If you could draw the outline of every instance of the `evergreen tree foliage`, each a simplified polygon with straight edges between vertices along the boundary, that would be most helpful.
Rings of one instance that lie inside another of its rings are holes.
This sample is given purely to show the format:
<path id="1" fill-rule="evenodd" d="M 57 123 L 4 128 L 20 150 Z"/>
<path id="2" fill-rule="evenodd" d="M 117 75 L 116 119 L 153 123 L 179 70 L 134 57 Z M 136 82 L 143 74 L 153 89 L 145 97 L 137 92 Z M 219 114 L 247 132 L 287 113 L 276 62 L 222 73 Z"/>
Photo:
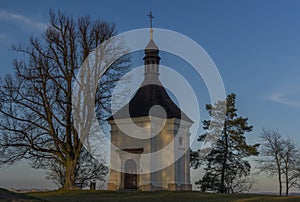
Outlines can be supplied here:
<path id="1" fill-rule="evenodd" d="M 220 101 L 214 105 L 208 104 L 206 108 L 212 120 L 203 120 L 203 128 L 206 132 L 197 139 L 202 142 L 208 137 L 218 137 L 212 144 L 212 149 L 208 155 L 202 158 L 195 152 L 192 153 L 191 163 L 194 168 L 196 168 L 205 163 L 204 174 L 201 180 L 197 181 L 196 184 L 200 187 L 202 191 L 210 191 L 222 193 L 233 193 L 240 192 L 238 183 L 247 182 L 246 178 L 250 175 L 251 166 L 247 158 L 254 155 L 258 155 L 257 149 L 259 145 L 258 144 L 250 145 L 246 143 L 245 133 L 252 131 L 253 126 L 248 125 L 248 119 L 237 115 L 237 109 L 235 105 L 236 101 L 236 95 L 232 93 L 233 94 L 228 95 L 226 101 Z M 208 142 L 213 140 L 213 138 L 209 138 Z"/>

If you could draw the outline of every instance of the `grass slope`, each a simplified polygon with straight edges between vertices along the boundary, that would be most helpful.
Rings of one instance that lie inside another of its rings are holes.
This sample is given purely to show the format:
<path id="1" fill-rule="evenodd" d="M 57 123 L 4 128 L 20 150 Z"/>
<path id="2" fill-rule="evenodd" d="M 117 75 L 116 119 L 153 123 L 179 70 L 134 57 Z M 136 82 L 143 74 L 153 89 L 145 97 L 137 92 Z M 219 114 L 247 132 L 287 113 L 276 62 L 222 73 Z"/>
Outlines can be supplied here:
<path id="1" fill-rule="evenodd" d="M 5 189 L 0 188 L 0 202 L 12 202 L 10 201 L 17 202 L 34 202 L 43 201 L 40 199 L 38 199 L 32 196 L 29 196 L 24 194 L 16 193 L 9 191 Z"/>
<path id="2" fill-rule="evenodd" d="M 110 202 L 114 201 L 127 202 L 135 202 L 140 201 L 145 202 L 152 201 L 175 202 L 195 201 L 208 202 L 269 202 L 273 201 L 278 202 L 300 202 L 300 197 L 289 197 L 267 196 L 247 194 L 237 194 L 233 195 L 227 194 L 215 194 L 196 192 L 169 192 L 165 191 L 159 192 L 116 192 L 94 191 L 53 191 L 55 192 L 33 193 L 28 195 L 48 201 L 59 202 L 68 202 L 101 201 Z"/>

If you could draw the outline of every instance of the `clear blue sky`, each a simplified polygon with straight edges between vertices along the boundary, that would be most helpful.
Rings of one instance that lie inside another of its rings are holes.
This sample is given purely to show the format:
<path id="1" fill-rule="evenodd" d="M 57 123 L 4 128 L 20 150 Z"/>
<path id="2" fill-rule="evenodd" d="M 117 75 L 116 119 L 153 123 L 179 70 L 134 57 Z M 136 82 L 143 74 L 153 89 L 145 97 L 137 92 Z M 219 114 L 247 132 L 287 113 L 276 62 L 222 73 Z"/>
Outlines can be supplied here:
<path id="1" fill-rule="evenodd" d="M 227 93 L 233 92 L 237 93 L 237 104 L 240 114 L 249 118 L 249 122 L 254 125 L 253 137 L 248 140 L 255 142 L 262 126 L 276 128 L 285 135 L 290 137 L 300 145 L 299 127 L 300 119 L 300 7 L 300 1 L 294 0 L 254 0 L 250 1 L 240 0 L 219 1 L 215 0 L 197 1 L 143 1 L 139 0 L 123 1 L 80 1 L 20 1 L 0 0 L 0 77 L 12 71 L 12 59 L 18 56 L 10 50 L 11 44 L 26 44 L 31 35 L 39 36 L 43 27 L 47 25 L 50 7 L 55 10 L 60 9 L 70 16 L 90 15 L 93 19 L 98 18 L 115 22 L 119 33 L 133 29 L 149 27 L 147 14 L 151 9 L 154 15 L 154 27 L 173 30 L 186 35 L 194 40 L 202 46 L 212 58 L 219 70 L 223 79 Z M 0 169 L 0 186 L 23 186 L 20 184 L 5 181 L 3 176 L 14 176 L 14 173 L 20 172 L 23 165 L 12 168 L 13 172 L 6 169 Z M 275 186 L 271 184 L 265 190 L 276 190 Z M 32 176 L 33 171 L 28 176 L 43 180 L 40 173 L 37 178 Z M 39 186 L 34 183 L 30 186 Z M 1 185 L 1 181 L 7 182 Z"/>

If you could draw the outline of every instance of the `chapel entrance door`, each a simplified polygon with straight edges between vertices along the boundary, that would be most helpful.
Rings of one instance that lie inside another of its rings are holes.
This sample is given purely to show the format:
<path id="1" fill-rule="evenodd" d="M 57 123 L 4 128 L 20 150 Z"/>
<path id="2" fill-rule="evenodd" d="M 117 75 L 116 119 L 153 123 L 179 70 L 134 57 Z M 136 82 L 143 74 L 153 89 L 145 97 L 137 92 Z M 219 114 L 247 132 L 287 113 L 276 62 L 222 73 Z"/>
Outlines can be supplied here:
<path id="1" fill-rule="evenodd" d="M 125 173 L 124 177 L 125 189 L 137 189 L 137 165 L 134 160 L 130 159 L 125 162 Z"/>

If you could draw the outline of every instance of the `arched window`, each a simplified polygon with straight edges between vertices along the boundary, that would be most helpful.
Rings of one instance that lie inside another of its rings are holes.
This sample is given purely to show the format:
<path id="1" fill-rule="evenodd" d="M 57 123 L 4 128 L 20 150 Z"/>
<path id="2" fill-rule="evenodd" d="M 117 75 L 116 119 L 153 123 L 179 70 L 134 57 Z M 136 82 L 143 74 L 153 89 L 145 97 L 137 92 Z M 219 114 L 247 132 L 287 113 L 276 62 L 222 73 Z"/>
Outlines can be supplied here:
<path id="1" fill-rule="evenodd" d="M 181 137 L 179 137 L 179 145 L 182 146 L 183 144 L 183 138 Z"/>

